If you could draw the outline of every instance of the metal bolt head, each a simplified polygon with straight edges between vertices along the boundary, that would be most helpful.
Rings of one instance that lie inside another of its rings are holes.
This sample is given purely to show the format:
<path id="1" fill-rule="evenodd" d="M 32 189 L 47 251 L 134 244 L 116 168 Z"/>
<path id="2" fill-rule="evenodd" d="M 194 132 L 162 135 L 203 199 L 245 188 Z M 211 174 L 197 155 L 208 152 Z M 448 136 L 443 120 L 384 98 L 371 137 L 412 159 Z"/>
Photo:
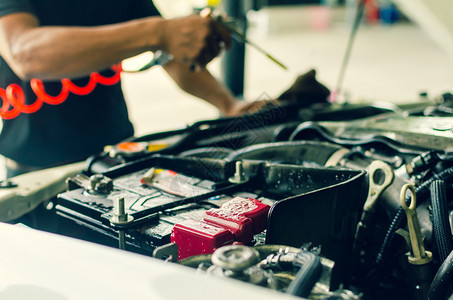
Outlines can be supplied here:
<path id="1" fill-rule="evenodd" d="M 18 186 L 18 185 L 10 180 L 6 179 L 7 180 L 0 181 L 0 188 L 6 188 L 4 189 L 10 188 L 14 188 Z"/>
<path id="2" fill-rule="evenodd" d="M 235 173 L 233 177 L 229 178 L 229 181 L 232 183 L 238 184 L 246 182 L 248 180 L 246 176 L 244 174 L 242 161 L 237 161 L 235 165 Z"/>
<path id="3" fill-rule="evenodd" d="M 220 267 L 225 270 L 230 270 L 236 272 L 245 270 L 258 263 L 260 259 L 258 251 L 250 247 L 239 245 L 233 245 L 229 246 L 225 246 L 220 248 L 215 251 L 211 258 L 213 264 Z"/>
<path id="4" fill-rule="evenodd" d="M 113 180 L 101 174 L 95 174 L 90 177 L 89 182 L 89 191 L 94 192 L 102 194 L 108 194 L 112 192 L 113 190 Z"/>
<path id="5" fill-rule="evenodd" d="M 129 223 L 133 221 L 133 217 L 127 213 L 126 214 L 124 197 L 118 197 L 114 202 L 114 212 L 111 217 L 110 220 L 111 223 L 117 225 L 123 225 Z"/>

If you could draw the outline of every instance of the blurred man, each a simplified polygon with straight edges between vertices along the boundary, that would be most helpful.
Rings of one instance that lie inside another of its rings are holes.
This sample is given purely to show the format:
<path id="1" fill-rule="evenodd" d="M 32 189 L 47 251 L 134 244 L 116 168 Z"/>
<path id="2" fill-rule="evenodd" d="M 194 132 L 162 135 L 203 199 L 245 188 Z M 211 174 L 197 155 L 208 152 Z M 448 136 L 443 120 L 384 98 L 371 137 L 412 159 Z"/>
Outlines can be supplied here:
<path id="1" fill-rule="evenodd" d="M 19 85 L 24 92 L 26 104 L 34 103 L 37 97 L 29 82 L 33 78 L 44 80 L 44 91 L 51 96 L 58 95 L 62 88 L 61 79 L 70 77 L 76 86 L 85 86 L 89 81 L 90 72 L 99 72 L 106 76 L 112 76 L 107 69 L 125 59 L 147 51 L 162 50 L 172 55 L 174 59 L 163 67 L 183 90 L 216 106 L 222 114 L 229 116 L 238 115 L 255 105 L 237 101 L 228 90 L 213 77 L 205 67 L 229 42 L 229 34 L 209 18 L 196 15 L 170 20 L 163 19 L 151 0 L 0 0 L 0 88 L 5 89 L 13 84 Z M 92 93 L 82 96 L 70 92 L 66 101 L 58 105 L 44 104 L 36 113 L 22 113 L 12 119 L 4 120 L 0 140 L 0 153 L 6 157 L 7 176 L 12 177 L 21 173 L 82 160 L 92 154 L 100 152 L 105 145 L 114 144 L 134 135 L 133 126 L 129 120 L 120 82 L 111 86 L 98 84 Z M 5 93 L 0 93 L 1 98 L 7 97 Z"/>

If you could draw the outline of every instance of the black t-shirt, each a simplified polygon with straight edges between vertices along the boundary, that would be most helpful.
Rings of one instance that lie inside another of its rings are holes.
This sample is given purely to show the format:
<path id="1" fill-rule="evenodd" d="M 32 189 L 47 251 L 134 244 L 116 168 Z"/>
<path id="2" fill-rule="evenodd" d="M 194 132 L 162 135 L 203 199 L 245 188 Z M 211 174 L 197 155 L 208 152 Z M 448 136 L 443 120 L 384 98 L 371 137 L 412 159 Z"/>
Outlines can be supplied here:
<path id="1" fill-rule="evenodd" d="M 125 138 L 133 136 L 133 126 L 129 120 L 126 106 L 121 87 L 121 82 L 112 86 L 98 85 L 92 93 L 86 96 L 78 96 L 71 93 L 64 103 L 57 105 L 51 105 L 44 103 L 40 110 L 31 114 L 22 113 L 14 119 L 8 120 L 3 120 L 3 127 L 0 137 L 0 153 L 5 156 L 22 164 L 39 167 L 47 167 L 82 160 L 92 154 L 102 151 L 104 146 L 117 143 Z M 111 24 L 153 15 L 160 15 L 151 0 L 0 0 L 0 17 L 15 12 L 25 12 L 34 14 L 39 20 L 41 26 L 55 25 L 60 26 L 93 26 Z M 17 77 L 4 60 L 0 56 L 0 88 L 6 89 L 10 84 L 15 83 L 20 85 L 26 94 L 26 104 L 35 103 L 36 96 L 32 90 L 29 82 L 22 81 Z M 61 82 L 45 82 L 45 89 L 48 94 L 54 96 L 59 94 L 61 90 Z M 88 77 L 72 81 L 79 86 L 84 86 L 90 81 Z M 113 71 L 105 70 L 100 74 L 107 76 L 113 75 Z"/>

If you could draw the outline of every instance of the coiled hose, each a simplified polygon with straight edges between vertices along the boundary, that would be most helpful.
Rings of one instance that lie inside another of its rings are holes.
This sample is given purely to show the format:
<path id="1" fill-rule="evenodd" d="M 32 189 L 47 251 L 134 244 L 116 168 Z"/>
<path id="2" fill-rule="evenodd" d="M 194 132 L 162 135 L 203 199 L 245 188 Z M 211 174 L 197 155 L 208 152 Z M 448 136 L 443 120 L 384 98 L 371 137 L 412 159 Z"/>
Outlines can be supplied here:
<path id="1" fill-rule="evenodd" d="M 108 85 L 115 85 L 120 81 L 122 68 L 121 64 L 112 66 L 112 70 L 114 71 L 114 75 L 110 77 L 103 76 L 96 72 L 90 74 L 90 79 L 87 85 L 82 87 L 76 85 L 70 80 L 66 78 L 61 80 L 62 87 L 60 93 L 56 96 L 52 96 L 46 93 L 43 81 L 36 79 L 32 79 L 30 82 L 31 89 L 33 90 L 37 97 L 35 102 L 31 104 L 26 104 L 25 94 L 23 88 L 19 85 L 14 83 L 5 88 L 7 89 L 0 88 L 0 101 L 2 104 L 0 108 L 0 118 L 5 119 L 11 119 L 15 118 L 22 113 L 30 114 L 38 111 L 44 103 L 51 105 L 58 105 L 64 102 L 68 97 L 70 93 L 83 96 L 91 93 L 96 88 L 97 84 Z"/>
<path id="2" fill-rule="evenodd" d="M 442 264 L 438 270 L 433 280 L 429 290 L 427 300 L 443 300 L 447 298 L 452 295 L 453 285 L 453 250 L 447 257 Z"/>
<path id="3" fill-rule="evenodd" d="M 375 268 L 380 268 L 386 260 L 397 230 L 397 229 L 402 228 L 406 221 L 406 216 L 402 207 L 399 207 L 388 229 L 383 242 L 375 260 Z M 437 174 L 435 174 L 429 179 L 424 182 L 417 187 L 416 188 L 416 194 L 417 198 L 422 199 L 426 196 L 429 191 L 429 187 L 433 181 L 438 180 L 443 180 L 448 184 L 453 178 L 453 166 Z M 406 198 L 406 202 L 408 203 L 410 199 Z"/>
<path id="4" fill-rule="evenodd" d="M 442 180 L 435 180 L 430 184 L 431 200 L 433 223 L 433 234 L 439 256 L 440 261 L 443 262 L 451 252 L 453 249 L 453 239 L 450 226 L 448 212 L 446 191 L 445 186 L 445 182 Z"/>

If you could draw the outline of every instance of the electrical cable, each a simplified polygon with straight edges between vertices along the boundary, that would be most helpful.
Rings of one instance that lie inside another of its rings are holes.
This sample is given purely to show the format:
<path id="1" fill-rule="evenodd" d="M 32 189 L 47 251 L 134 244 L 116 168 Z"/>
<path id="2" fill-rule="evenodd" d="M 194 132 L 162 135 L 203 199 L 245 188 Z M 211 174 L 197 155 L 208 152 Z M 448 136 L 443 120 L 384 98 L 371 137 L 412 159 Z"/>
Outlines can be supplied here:
<path id="1" fill-rule="evenodd" d="M 10 84 L 6 89 L 0 88 L 0 97 L 2 100 L 2 105 L 0 108 L 0 117 L 3 119 L 14 119 L 22 113 L 30 114 L 37 112 L 42 106 L 44 102 L 51 105 L 58 105 L 64 102 L 68 97 L 70 93 L 82 96 L 89 94 L 96 88 L 97 84 L 105 85 L 108 86 L 117 84 L 121 78 L 122 67 L 121 64 L 112 66 L 114 73 L 111 77 L 106 77 L 96 72 L 91 73 L 88 84 L 82 87 L 75 85 L 71 80 L 66 78 L 61 80 L 62 88 L 60 92 L 57 96 L 52 96 L 46 93 L 43 81 L 38 79 L 33 79 L 30 81 L 30 85 L 37 98 L 35 102 L 31 104 L 25 104 L 25 94 L 21 86 L 17 84 Z"/>
<path id="2" fill-rule="evenodd" d="M 430 300 L 444 299 L 448 299 L 452 295 L 453 269 L 453 250 L 445 260 L 440 267 L 437 272 L 433 280 L 429 290 L 427 299 Z"/>
<path id="3" fill-rule="evenodd" d="M 447 199 L 445 183 L 443 180 L 436 180 L 431 183 L 430 188 L 431 197 L 433 232 L 434 239 L 436 243 L 440 261 L 443 262 L 447 257 L 453 250 L 453 239 L 450 225 L 449 220 Z"/>

